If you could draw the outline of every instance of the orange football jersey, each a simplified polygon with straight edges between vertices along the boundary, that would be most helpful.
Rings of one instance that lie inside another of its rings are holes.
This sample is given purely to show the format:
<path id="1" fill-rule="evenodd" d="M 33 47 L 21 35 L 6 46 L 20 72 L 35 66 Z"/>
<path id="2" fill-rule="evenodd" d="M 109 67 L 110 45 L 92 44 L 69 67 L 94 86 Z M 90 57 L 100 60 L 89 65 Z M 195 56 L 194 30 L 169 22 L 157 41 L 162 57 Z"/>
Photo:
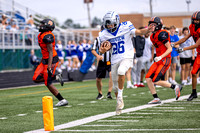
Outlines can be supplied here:
<path id="1" fill-rule="evenodd" d="M 38 37 L 38 41 L 40 48 L 41 46 L 41 50 L 43 58 L 44 59 L 48 59 L 49 57 L 49 53 L 47 47 L 47 45 L 51 43 L 53 46 L 53 57 L 57 55 L 57 53 L 55 49 L 55 38 L 54 34 L 50 31 L 46 31 L 48 32 L 43 32 L 39 33 Z"/>
<path id="2" fill-rule="evenodd" d="M 167 49 L 167 47 L 165 45 L 166 42 L 170 42 L 170 37 L 169 33 L 165 30 L 161 30 L 157 31 L 158 32 L 152 34 L 150 37 L 151 40 L 156 49 L 156 56 L 161 56 Z M 168 57 L 171 57 L 171 53 L 170 53 L 164 58 Z"/>
<path id="3" fill-rule="evenodd" d="M 190 34 L 192 35 L 193 39 L 195 42 L 195 44 L 200 37 L 200 28 L 198 28 L 195 32 L 195 26 L 196 25 L 192 24 L 189 26 Z M 197 52 L 200 53 L 200 46 L 197 47 Z"/>

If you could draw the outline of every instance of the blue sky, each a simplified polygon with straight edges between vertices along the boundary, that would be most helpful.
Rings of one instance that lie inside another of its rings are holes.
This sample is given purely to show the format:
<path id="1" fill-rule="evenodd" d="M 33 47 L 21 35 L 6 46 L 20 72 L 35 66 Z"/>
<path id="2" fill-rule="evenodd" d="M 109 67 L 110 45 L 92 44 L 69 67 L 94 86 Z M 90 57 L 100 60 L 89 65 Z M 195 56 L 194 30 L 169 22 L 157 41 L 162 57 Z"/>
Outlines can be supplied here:
<path id="1" fill-rule="evenodd" d="M 66 19 L 70 18 L 73 19 L 75 23 L 79 23 L 82 25 L 88 26 L 88 19 L 87 8 L 86 4 L 83 3 L 84 0 L 15 0 L 15 1 L 36 11 L 45 15 L 49 15 L 57 18 L 61 25 Z M 91 5 L 90 3 L 91 13 L 91 18 L 95 17 L 96 16 L 102 19 L 102 18 L 107 11 L 111 11 L 111 10 L 115 11 L 119 14 L 130 13 L 147 13 L 150 11 L 149 6 L 149 0 L 92 0 L 94 1 Z M 186 0 L 152 0 L 153 2 L 153 12 L 187 12 L 187 7 Z M 191 13 L 195 11 L 200 10 L 200 0 L 191 0 L 190 9 Z"/>

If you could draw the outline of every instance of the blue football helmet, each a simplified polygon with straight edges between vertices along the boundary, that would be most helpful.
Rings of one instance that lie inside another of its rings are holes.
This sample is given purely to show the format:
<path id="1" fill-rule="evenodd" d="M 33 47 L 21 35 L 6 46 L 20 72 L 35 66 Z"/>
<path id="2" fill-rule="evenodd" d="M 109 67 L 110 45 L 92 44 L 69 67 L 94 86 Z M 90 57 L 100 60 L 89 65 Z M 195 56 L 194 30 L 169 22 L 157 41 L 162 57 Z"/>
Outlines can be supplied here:
<path id="1" fill-rule="evenodd" d="M 117 13 L 113 11 L 108 11 L 110 12 L 107 12 L 103 18 L 103 24 L 104 28 L 105 28 L 111 32 L 115 32 L 119 26 L 120 22 L 120 18 L 118 14 Z M 107 25 L 111 25 L 114 24 L 114 28 L 108 28 Z"/>

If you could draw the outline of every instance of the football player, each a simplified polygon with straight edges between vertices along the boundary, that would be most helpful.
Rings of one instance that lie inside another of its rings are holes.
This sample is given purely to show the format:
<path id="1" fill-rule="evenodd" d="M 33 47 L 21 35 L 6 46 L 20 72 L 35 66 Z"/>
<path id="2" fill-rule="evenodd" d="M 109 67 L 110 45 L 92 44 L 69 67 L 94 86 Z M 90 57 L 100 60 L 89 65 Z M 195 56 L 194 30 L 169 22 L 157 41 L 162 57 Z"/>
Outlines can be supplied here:
<path id="1" fill-rule="evenodd" d="M 176 99 L 177 101 L 180 96 L 180 92 L 182 89 L 183 88 L 179 85 L 172 84 L 165 81 L 160 80 L 162 76 L 164 76 L 165 73 L 170 66 L 171 62 L 171 54 L 172 48 L 170 44 L 170 36 L 168 32 L 169 31 L 163 30 L 161 29 L 163 25 L 163 24 L 162 20 L 158 17 L 152 17 L 149 22 L 149 26 L 150 26 L 154 27 L 151 30 L 152 34 L 151 34 L 150 38 L 153 44 L 153 48 L 154 46 L 156 50 L 156 57 L 154 58 L 154 62 L 151 66 L 148 72 L 145 77 L 147 82 L 148 87 L 154 98 L 153 100 L 148 103 L 151 104 L 157 104 L 161 103 L 161 101 L 158 96 L 156 92 L 154 84 L 169 88 L 171 88 L 175 90 Z"/>
<path id="2" fill-rule="evenodd" d="M 178 52 L 182 52 L 186 50 L 188 50 L 195 49 L 196 47 L 197 55 L 197 56 L 193 65 L 193 68 L 191 74 L 192 72 L 192 93 L 187 100 L 190 101 L 197 97 L 196 87 L 197 83 L 197 74 L 199 70 L 200 66 L 200 38 L 199 40 L 200 36 L 200 11 L 196 11 L 195 14 L 194 12 L 191 18 L 192 22 L 189 27 L 190 33 L 183 38 L 178 41 L 179 42 L 174 43 L 174 45 L 178 45 L 185 42 L 188 39 L 192 36 L 194 41 L 195 41 L 195 44 L 191 46 L 182 48 L 181 46 L 178 50 Z"/>
<path id="3" fill-rule="evenodd" d="M 34 73 L 33 80 L 33 81 L 37 83 L 41 82 L 45 82 L 45 84 L 50 91 L 59 101 L 55 106 L 63 106 L 68 105 L 68 101 L 61 96 L 61 95 L 56 88 L 52 83 L 52 80 L 57 79 L 61 84 L 63 87 L 63 83 L 64 83 L 62 79 L 61 74 L 55 75 L 56 68 L 58 64 L 58 60 L 59 61 L 57 53 L 55 49 L 55 37 L 53 33 L 51 32 L 54 30 L 55 26 L 54 22 L 52 20 L 48 19 L 45 19 L 40 22 L 41 24 L 39 28 L 38 42 L 41 49 L 42 55 L 42 60 L 41 62 L 36 69 Z"/>
<path id="4" fill-rule="evenodd" d="M 133 67 L 134 47 L 133 49 L 132 39 L 131 41 L 132 36 L 141 35 L 148 33 L 151 27 L 144 29 L 139 30 L 135 28 L 131 22 L 129 21 L 124 22 L 120 23 L 120 18 L 119 16 L 116 12 L 112 11 L 108 11 L 103 18 L 103 25 L 105 29 L 101 31 L 99 35 L 100 43 L 102 43 L 106 42 L 106 45 L 101 45 L 100 49 L 99 50 L 100 53 L 104 53 L 110 49 L 111 53 L 111 73 L 113 80 L 113 88 L 117 96 L 117 98 L 116 115 L 117 115 L 121 114 L 121 110 L 122 110 L 124 106 L 123 97 L 123 91 L 125 78 L 125 74 L 129 69 Z M 108 40 L 111 44 L 110 46 L 107 42 Z"/>

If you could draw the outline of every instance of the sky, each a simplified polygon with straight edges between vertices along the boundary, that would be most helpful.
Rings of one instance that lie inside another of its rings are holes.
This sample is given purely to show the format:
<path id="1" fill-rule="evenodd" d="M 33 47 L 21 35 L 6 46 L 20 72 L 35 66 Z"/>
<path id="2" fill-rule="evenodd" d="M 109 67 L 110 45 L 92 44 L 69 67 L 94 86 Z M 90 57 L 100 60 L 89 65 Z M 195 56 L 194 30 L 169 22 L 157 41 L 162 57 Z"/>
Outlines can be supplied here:
<path id="1" fill-rule="evenodd" d="M 14 0 L 17 2 L 31 9 L 44 15 L 47 15 L 55 17 L 59 22 L 61 26 L 65 20 L 71 18 L 74 22 L 75 23 L 79 23 L 83 26 L 88 26 L 88 15 L 87 8 L 86 4 L 84 4 L 83 0 Z M 95 17 L 95 16 L 101 19 L 103 18 L 104 14 L 108 11 L 115 11 L 119 14 L 140 13 L 149 13 L 150 11 L 149 4 L 149 0 L 93 0 L 93 4 L 89 4 L 90 8 L 90 11 L 91 19 Z M 187 12 L 187 7 L 186 0 L 152 0 L 153 8 L 153 12 L 157 13 L 168 12 Z M 191 0 L 190 9 L 191 13 L 195 11 L 200 10 L 200 0 Z"/>

